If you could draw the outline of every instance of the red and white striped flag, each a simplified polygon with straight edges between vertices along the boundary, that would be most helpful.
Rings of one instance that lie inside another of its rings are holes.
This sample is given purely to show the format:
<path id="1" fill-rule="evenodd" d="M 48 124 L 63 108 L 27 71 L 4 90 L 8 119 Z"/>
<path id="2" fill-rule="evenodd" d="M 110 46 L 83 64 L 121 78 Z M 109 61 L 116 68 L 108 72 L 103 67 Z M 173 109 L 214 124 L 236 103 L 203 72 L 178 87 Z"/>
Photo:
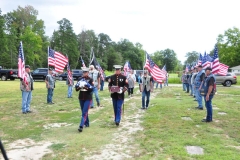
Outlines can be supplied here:
<path id="1" fill-rule="evenodd" d="M 20 42 L 19 48 L 18 63 L 18 77 L 23 79 L 23 81 L 26 82 L 24 83 L 28 85 L 27 79 L 25 71 L 25 62 L 23 48 L 22 42 Z"/>
<path id="2" fill-rule="evenodd" d="M 217 45 L 215 45 L 213 58 L 212 67 L 212 73 L 214 74 L 218 73 L 219 69 L 219 63 L 218 50 Z"/>
<path id="3" fill-rule="evenodd" d="M 70 85 L 73 85 L 73 80 L 72 82 L 73 79 L 70 67 L 69 62 L 67 64 L 67 70 L 68 76 L 67 77 Z"/>
<path id="4" fill-rule="evenodd" d="M 60 53 L 53 50 L 49 48 L 48 51 L 48 63 L 50 66 L 54 66 L 55 67 L 55 71 L 58 72 L 63 72 L 63 70 L 68 62 L 68 58 L 63 55 Z"/>
<path id="5" fill-rule="evenodd" d="M 226 64 L 219 63 L 219 71 L 217 73 L 221 75 L 227 75 L 229 66 L 225 65 Z"/>
<path id="6" fill-rule="evenodd" d="M 144 68 L 146 68 L 149 72 L 153 78 L 153 79 L 159 83 L 166 78 L 165 74 L 152 60 L 148 54 L 147 52 L 146 55 L 146 60 Z"/>

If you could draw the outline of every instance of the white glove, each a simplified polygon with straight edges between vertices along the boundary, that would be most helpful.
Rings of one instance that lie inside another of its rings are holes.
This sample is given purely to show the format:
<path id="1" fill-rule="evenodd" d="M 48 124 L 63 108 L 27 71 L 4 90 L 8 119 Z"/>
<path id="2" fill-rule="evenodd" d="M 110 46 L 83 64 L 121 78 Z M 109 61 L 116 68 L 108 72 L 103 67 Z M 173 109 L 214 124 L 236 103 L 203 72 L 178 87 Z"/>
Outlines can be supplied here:
<path id="1" fill-rule="evenodd" d="M 119 92 L 116 93 L 121 94 L 123 91 L 123 87 L 120 87 L 120 88 Z"/>
<path id="2" fill-rule="evenodd" d="M 88 84 L 84 81 L 80 81 L 79 87 L 82 88 L 86 85 Z"/>

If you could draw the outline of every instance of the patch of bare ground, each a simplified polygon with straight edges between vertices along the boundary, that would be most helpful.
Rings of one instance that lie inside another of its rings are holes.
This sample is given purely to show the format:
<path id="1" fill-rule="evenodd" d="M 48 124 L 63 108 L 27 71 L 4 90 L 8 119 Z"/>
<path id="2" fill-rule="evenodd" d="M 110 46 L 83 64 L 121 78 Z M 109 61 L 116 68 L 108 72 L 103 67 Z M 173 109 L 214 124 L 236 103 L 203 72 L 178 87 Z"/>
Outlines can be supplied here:
<path id="1" fill-rule="evenodd" d="M 84 158 L 90 160 L 102 159 L 100 160 L 109 159 L 120 159 L 118 160 L 124 159 L 133 158 L 137 155 L 141 154 L 136 152 L 138 152 L 137 147 L 133 142 L 134 142 L 134 136 L 138 131 L 142 131 L 143 129 L 140 124 L 141 124 L 141 120 L 140 119 L 143 115 L 144 111 L 137 109 L 135 102 L 134 103 L 130 103 L 130 108 L 129 106 L 128 110 L 133 110 L 135 111 L 132 115 L 126 116 L 123 118 L 119 127 L 113 135 L 114 138 L 110 141 L 110 143 L 102 147 L 101 150 L 89 153 L 89 155 Z"/>
<path id="2" fill-rule="evenodd" d="M 48 147 L 53 144 L 50 142 L 45 141 L 39 142 L 35 142 L 32 140 L 28 138 L 27 139 L 23 139 L 15 141 L 5 146 L 8 158 L 11 160 L 40 160 L 46 154 L 52 153 L 52 152 Z M 0 155 L 0 160 L 2 160 L 2 158 Z"/>

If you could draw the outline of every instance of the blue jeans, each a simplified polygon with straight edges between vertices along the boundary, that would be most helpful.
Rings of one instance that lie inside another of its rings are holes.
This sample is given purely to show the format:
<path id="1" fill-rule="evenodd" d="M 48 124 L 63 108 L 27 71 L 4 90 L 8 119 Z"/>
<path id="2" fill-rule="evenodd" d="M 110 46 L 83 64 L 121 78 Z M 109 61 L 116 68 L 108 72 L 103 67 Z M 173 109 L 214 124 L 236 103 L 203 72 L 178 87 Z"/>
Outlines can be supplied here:
<path id="1" fill-rule="evenodd" d="M 104 80 L 101 80 L 100 87 L 100 91 L 103 91 L 104 84 Z"/>
<path id="2" fill-rule="evenodd" d="M 145 88 L 142 93 L 142 108 L 146 108 L 145 107 L 147 108 L 149 105 L 150 93 L 150 89 L 148 92 Z M 145 95 L 147 97 L 146 101 L 146 105 L 145 102 Z"/>
<path id="3" fill-rule="evenodd" d="M 83 127 L 85 125 L 87 127 L 89 127 L 89 124 L 88 111 L 92 100 L 79 100 L 80 104 L 80 106 L 82 113 L 80 122 L 79 127 Z"/>
<path id="4" fill-rule="evenodd" d="M 27 91 L 29 92 L 25 91 L 22 91 L 22 112 L 25 112 L 30 111 L 30 105 L 32 98 L 32 91 Z"/>
<path id="5" fill-rule="evenodd" d="M 196 98 L 196 99 L 198 103 L 198 108 L 203 108 L 202 101 L 202 95 L 200 94 L 199 87 L 196 87 L 196 92 L 195 90 L 196 96 L 195 94 Z"/>
<path id="6" fill-rule="evenodd" d="M 73 90 L 73 86 L 72 85 L 68 85 L 68 97 L 67 95 L 68 98 L 72 97 Z"/>
<path id="7" fill-rule="evenodd" d="M 160 84 L 160 88 L 162 89 L 162 83 L 156 83 L 156 88 L 158 88 L 158 84 Z"/>
<path id="8" fill-rule="evenodd" d="M 167 78 L 164 82 L 164 86 L 168 86 L 168 80 Z"/>
<path id="9" fill-rule="evenodd" d="M 97 102 L 98 107 L 100 104 L 100 102 L 98 94 L 98 88 L 96 87 L 94 87 L 91 94 L 94 94 Z M 91 108 L 95 107 L 94 106 L 94 102 L 92 99 Z"/>
<path id="10" fill-rule="evenodd" d="M 54 89 L 52 88 L 48 88 L 47 99 L 47 103 L 52 103 L 52 98 Z"/>
<path id="11" fill-rule="evenodd" d="M 183 88 L 183 91 L 186 91 L 186 86 L 183 82 L 182 84 Z"/>
<path id="12" fill-rule="evenodd" d="M 189 93 L 189 84 L 187 83 L 185 83 L 185 86 L 187 91 L 185 92 Z"/>
<path id="13" fill-rule="evenodd" d="M 212 101 L 213 95 L 211 95 L 210 94 L 209 99 L 210 100 L 206 101 L 206 96 L 204 96 L 205 104 L 207 110 L 207 114 L 206 119 L 208 121 L 212 121 Z"/>
<path id="14" fill-rule="evenodd" d="M 196 85 L 192 84 L 192 94 L 194 97 L 196 93 L 195 92 L 196 88 L 195 90 L 195 86 Z"/>
<path id="15" fill-rule="evenodd" d="M 193 95 L 192 85 L 190 83 L 189 85 L 190 95 Z"/>
<path id="16" fill-rule="evenodd" d="M 115 119 L 113 120 L 117 123 L 120 123 L 121 119 L 122 106 L 124 101 L 123 99 L 112 99 L 113 106 Z"/>

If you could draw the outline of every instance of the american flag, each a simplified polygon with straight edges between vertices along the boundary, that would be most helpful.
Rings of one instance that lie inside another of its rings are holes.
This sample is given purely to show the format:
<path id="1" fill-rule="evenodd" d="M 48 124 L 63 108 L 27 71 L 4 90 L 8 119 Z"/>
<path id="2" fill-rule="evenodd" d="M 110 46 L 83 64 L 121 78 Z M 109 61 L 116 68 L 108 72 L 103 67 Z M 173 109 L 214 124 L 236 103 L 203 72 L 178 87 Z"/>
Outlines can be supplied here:
<path id="1" fill-rule="evenodd" d="M 48 51 L 48 65 L 53 66 L 55 67 L 55 71 L 58 72 L 63 72 L 63 70 L 68 62 L 68 58 L 61 54 L 62 53 L 57 52 L 52 49 L 49 48 Z"/>
<path id="2" fill-rule="evenodd" d="M 201 54 L 202 53 L 200 53 L 198 61 L 196 64 L 196 66 L 202 65 L 202 62 L 203 58 Z"/>
<path id="3" fill-rule="evenodd" d="M 166 77 L 167 76 L 166 65 L 167 64 L 165 64 L 162 69 L 162 73 L 163 71 Z"/>
<path id="4" fill-rule="evenodd" d="M 207 67 L 211 67 L 212 63 L 212 59 L 213 61 L 212 57 L 207 54 L 206 55 L 206 51 L 205 53 L 202 61 L 202 65 L 203 69 L 206 69 Z"/>
<path id="5" fill-rule="evenodd" d="M 130 63 L 127 61 L 124 66 L 124 75 L 127 76 L 127 72 L 128 72 L 132 69 Z"/>
<path id="6" fill-rule="evenodd" d="M 147 52 L 146 54 L 146 60 L 144 68 L 146 68 L 149 72 L 153 78 L 153 79 L 159 83 L 163 81 L 161 80 L 164 80 L 166 77 L 164 73 L 152 60 L 148 54 Z"/>
<path id="7" fill-rule="evenodd" d="M 223 76 L 227 75 L 229 66 L 225 65 L 226 64 L 219 63 L 219 69 L 218 74 L 221 75 L 225 75 Z"/>
<path id="8" fill-rule="evenodd" d="M 82 66 L 85 67 L 86 67 L 86 66 L 82 58 L 81 56 L 81 58 Z"/>
<path id="9" fill-rule="evenodd" d="M 23 79 L 23 81 L 26 82 L 24 83 L 28 85 L 27 79 L 25 71 L 25 62 L 23 48 L 22 42 L 20 42 L 19 48 L 18 63 L 18 77 Z"/>
<path id="10" fill-rule="evenodd" d="M 212 65 L 212 73 L 214 74 L 218 73 L 219 69 L 219 63 L 218 50 L 217 45 L 215 45 L 213 58 Z"/>
<path id="11" fill-rule="evenodd" d="M 71 85 L 73 85 L 72 80 L 73 80 L 72 77 L 73 79 L 72 75 L 69 63 L 69 60 L 67 64 L 67 68 L 68 76 L 67 77 L 70 84 Z"/>

